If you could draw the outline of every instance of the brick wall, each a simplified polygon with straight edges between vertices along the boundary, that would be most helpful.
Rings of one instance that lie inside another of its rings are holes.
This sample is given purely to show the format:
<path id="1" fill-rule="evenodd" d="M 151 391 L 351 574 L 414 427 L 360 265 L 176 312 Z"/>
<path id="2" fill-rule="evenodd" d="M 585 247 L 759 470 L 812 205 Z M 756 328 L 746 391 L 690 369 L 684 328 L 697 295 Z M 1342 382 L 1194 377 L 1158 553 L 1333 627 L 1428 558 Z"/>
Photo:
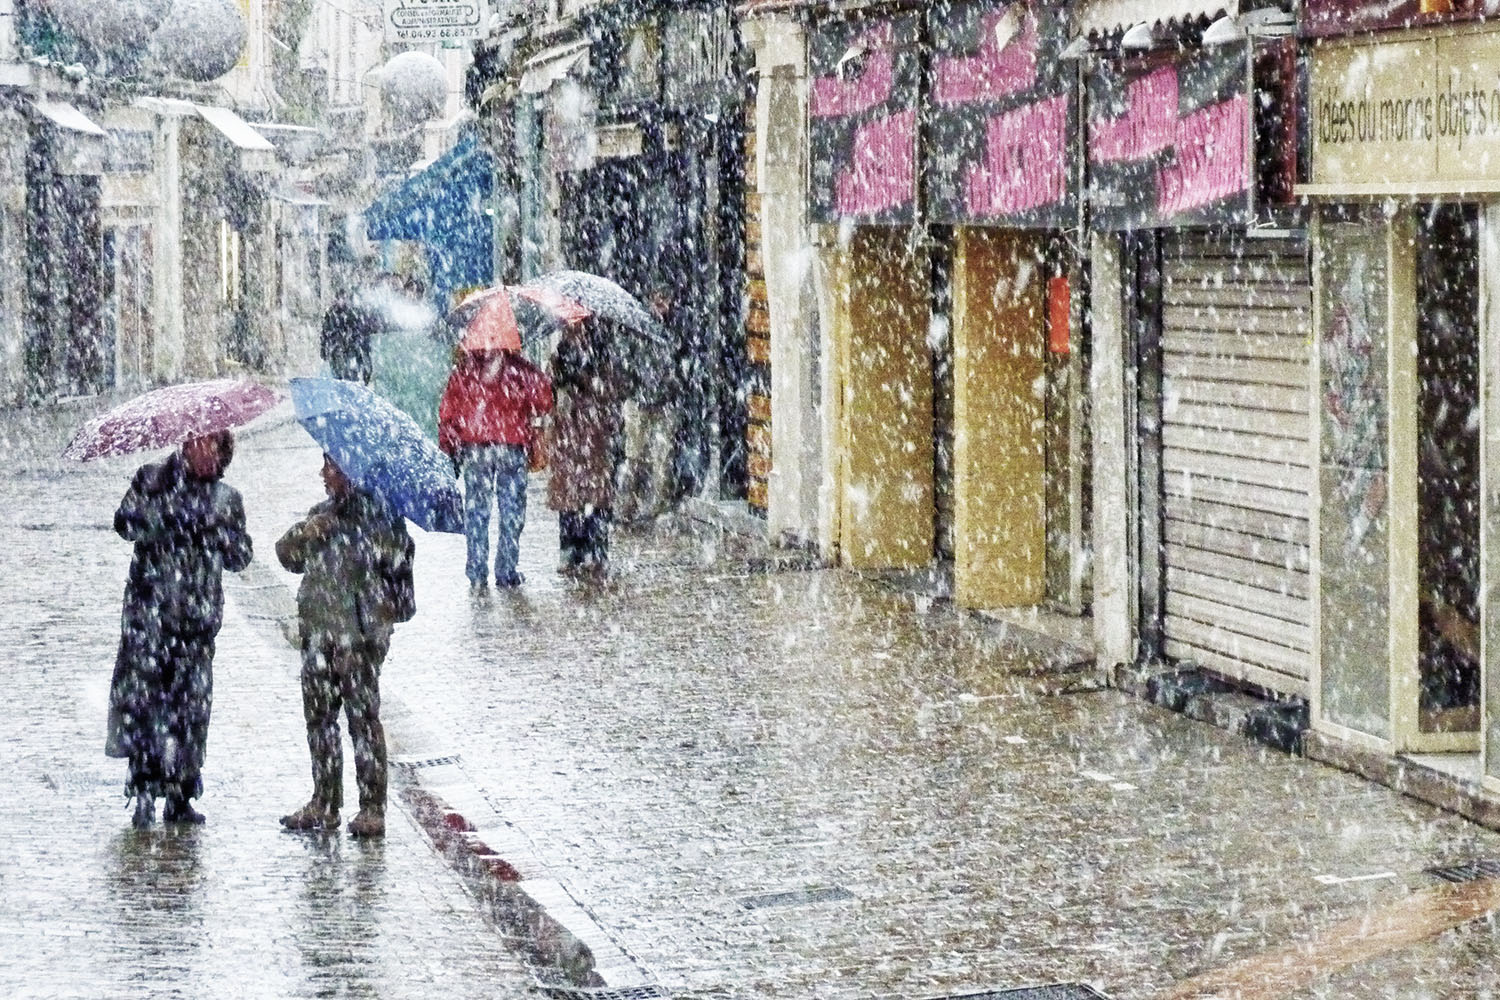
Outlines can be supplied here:
<path id="1" fill-rule="evenodd" d="M 745 312 L 747 353 L 750 367 L 747 425 L 748 481 L 747 499 L 751 510 L 764 518 L 768 505 L 768 481 L 772 465 L 771 440 L 771 353 L 769 315 L 762 247 L 760 195 L 751 183 L 746 185 L 746 305 Z M 753 101 L 748 103 L 745 146 L 747 172 L 753 176 L 756 156 L 755 105 Z"/>

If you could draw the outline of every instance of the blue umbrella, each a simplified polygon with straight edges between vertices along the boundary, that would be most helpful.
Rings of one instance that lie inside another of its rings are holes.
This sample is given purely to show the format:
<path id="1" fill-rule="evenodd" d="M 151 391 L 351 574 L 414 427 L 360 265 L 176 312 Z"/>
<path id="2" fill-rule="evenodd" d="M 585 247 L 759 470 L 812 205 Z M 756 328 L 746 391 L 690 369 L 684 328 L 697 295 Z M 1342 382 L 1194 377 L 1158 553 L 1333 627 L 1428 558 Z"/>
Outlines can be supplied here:
<path id="1" fill-rule="evenodd" d="M 463 533 L 463 521 L 460 495 L 448 460 L 411 417 L 359 383 L 325 378 L 292 378 L 289 382 L 296 418 L 355 485 L 383 498 L 395 511 L 425 530 Z"/>

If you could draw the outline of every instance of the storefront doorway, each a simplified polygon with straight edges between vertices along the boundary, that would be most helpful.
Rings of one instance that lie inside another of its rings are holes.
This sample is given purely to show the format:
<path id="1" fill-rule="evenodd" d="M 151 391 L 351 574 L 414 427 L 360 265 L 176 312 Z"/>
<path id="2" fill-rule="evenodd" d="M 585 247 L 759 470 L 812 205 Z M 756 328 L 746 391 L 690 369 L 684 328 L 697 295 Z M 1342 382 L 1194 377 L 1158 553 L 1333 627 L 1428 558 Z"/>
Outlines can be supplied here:
<path id="1" fill-rule="evenodd" d="M 844 252 L 834 289 L 837 304 L 833 325 L 842 385 L 838 434 L 839 536 L 843 564 L 860 569 L 918 569 L 932 563 L 935 548 L 933 374 L 928 338 L 930 309 L 929 267 L 924 248 L 910 246 L 906 230 L 864 226 L 856 231 Z"/>
<path id="2" fill-rule="evenodd" d="M 1479 216 L 1475 205 L 1433 204 L 1416 209 L 1417 465 L 1417 567 L 1419 599 L 1418 666 L 1419 683 L 1418 728 L 1422 734 L 1476 732 L 1479 724 L 1480 687 L 1479 598 L 1480 532 L 1479 310 Z"/>

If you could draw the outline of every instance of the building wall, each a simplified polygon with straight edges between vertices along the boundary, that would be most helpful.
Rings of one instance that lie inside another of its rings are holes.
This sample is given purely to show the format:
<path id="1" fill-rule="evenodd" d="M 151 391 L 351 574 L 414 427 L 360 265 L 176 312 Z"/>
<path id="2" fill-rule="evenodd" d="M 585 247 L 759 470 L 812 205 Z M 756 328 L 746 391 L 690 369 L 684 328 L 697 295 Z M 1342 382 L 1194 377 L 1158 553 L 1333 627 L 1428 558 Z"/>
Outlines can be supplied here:
<path id="1" fill-rule="evenodd" d="M 805 41 L 802 26 L 793 20 L 766 19 L 748 22 L 743 33 L 755 53 L 757 70 L 754 127 L 757 138 L 750 186 L 758 195 L 754 233 L 758 234 L 763 263 L 759 284 L 751 279 L 751 309 L 755 308 L 757 292 L 764 292 L 769 388 L 769 466 L 765 488 L 765 508 L 771 538 L 802 544 L 815 544 L 829 537 L 819 531 L 819 489 L 825 485 L 824 437 L 832 433 L 831 412 L 820 399 L 821 341 L 814 285 L 815 255 L 806 215 L 805 171 L 807 163 Z M 752 335 L 760 319 L 753 311 L 750 318 Z"/>
<path id="2" fill-rule="evenodd" d="M 17 405 L 24 397 L 24 355 L 25 329 L 23 319 L 27 292 L 24 269 L 14 264 L 25 257 L 25 219 L 26 205 L 25 168 L 27 133 L 25 120 L 17 110 L 0 108 L 0 261 L 8 263 L 0 268 L 0 405 Z"/>
<path id="3" fill-rule="evenodd" d="M 1091 419 L 1093 444 L 1093 617 L 1096 656 L 1102 666 L 1130 663 L 1135 657 L 1131 597 L 1134 577 L 1129 548 L 1131 509 L 1130 471 L 1133 467 L 1125 432 L 1127 425 L 1125 371 L 1125 339 L 1119 239 L 1111 233 L 1092 235 L 1091 263 L 1093 363 L 1090 370 Z"/>

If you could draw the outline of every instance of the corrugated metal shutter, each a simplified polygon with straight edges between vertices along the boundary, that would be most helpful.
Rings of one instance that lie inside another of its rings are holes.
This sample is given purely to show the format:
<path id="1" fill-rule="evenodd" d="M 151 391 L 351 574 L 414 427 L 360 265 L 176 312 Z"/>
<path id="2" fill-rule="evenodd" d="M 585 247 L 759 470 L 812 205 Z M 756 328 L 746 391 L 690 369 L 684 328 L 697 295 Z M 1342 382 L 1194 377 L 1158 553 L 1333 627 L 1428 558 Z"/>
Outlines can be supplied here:
<path id="1" fill-rule="evenodd" d="M 1310 267 L 1305 239 L 1266 239 L 1184 232 L 1169 235 L 1165 249 L 1163 312 L 1164 419 L 1163 434 L 1167 654 L 1288 695 L 1308 695 L 1311 655 L 1311 606 L 1308 563 L 1311 498 L 1310 403 L 1312 300 Z"/>

